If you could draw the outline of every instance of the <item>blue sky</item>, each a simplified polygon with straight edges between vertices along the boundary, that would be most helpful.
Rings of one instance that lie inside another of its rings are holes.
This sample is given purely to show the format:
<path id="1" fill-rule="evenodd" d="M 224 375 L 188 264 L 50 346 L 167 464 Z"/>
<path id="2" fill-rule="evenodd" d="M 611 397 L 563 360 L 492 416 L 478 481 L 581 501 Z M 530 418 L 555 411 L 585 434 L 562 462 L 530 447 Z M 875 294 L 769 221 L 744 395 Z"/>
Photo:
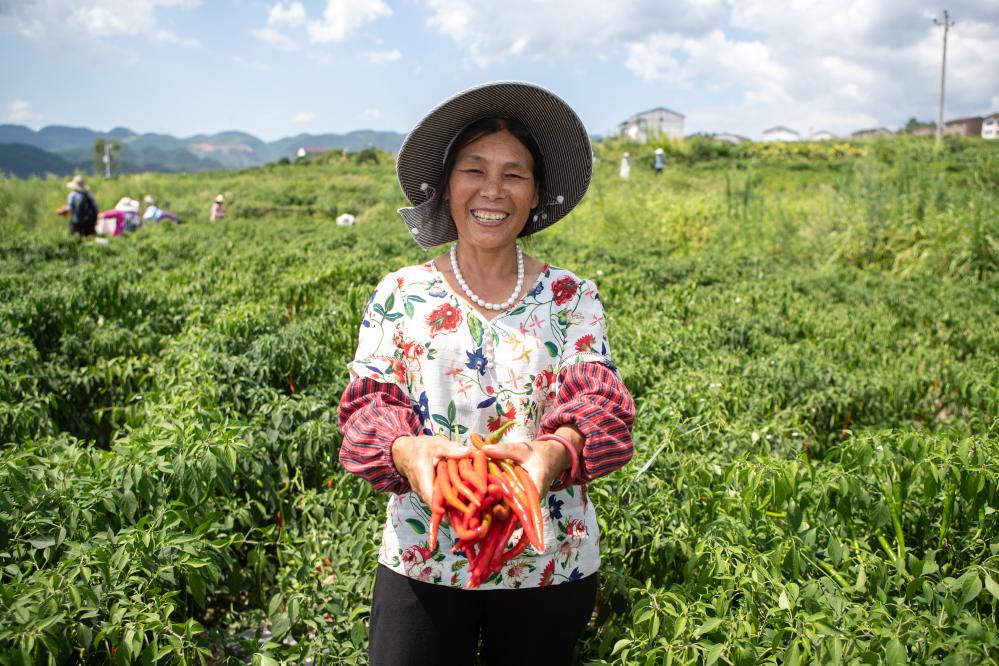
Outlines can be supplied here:
<path id="1" fill-rule="evenodd" d="M 493 79 L 529 80 L 554 90 L 575 108 L 592 134 L 607 134 L 632 113 L 663 105 L 686 115 L 685 131 L 734 132 L 755 138 L 774 124 L 789 126 L 804 134 L 822 129 L 841 134 L 873 126 L 899 127 L 910 117 L 936 119 L 942 32 L 932 22 L 943 8 L 920 0 L 687 0 L 668 2 L 661 0 L 322 0 L 311 2 L 239 2 L 229 0 L 0 0 L 0 121 L 33 127 L 56 124 L 106 130 L 116 126 L 180 136 L 239 129 L 269 140 L 300 133 L 342 132 L 368 128 L 406 132 L 430 108 L 458 90 Z M 999 112 L 999 0 L 949 2 L 953 26 L 948 45 L 947 118 Z"/>

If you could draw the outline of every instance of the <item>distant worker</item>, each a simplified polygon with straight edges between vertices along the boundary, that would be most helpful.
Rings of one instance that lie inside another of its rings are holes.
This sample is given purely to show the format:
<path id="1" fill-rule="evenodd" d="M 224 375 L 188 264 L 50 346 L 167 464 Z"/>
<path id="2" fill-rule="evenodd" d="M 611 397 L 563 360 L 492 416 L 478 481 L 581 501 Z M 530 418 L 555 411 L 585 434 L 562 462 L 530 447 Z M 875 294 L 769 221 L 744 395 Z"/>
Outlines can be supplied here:
<path id="1" fill-rule="evenodd" d="M 628 152 L 624 152 L 621 160 L 619 172 L 620 178 L 625 180 L 629 179 L 630 175 L 631 167 L 630 160 L 630 156 Z"/>
<path id="2" fill-rule="evenodd" d="M 100 208 L 95 198 L 86 186 L 83 179 L 79 174 L 65 185 L 71 190 L 66 205 L 56 210 L 57 214 L 69 217 L 69 231 L 71 235 L 87 236 L 95 234 L 98 215 Z"/>
<path id="3" fill-rule="evenodd" d="M 225 212 L 223 207 L 224 199 L 223 195 L 219 194 L 216 198 L 211 208 L 210 216 L 210 220 L 213 221 L 221 219 L 225 217 Z"/>
<path id="4" fill-rule="evenodd" d="M 143 221 L 150 221 L 158 223 L 165 220 L 180 224 L 179 218 L 175 214 L 163 210 L 156 205 L 154 199 L 148 194 L 143 197 L 142 203 L 145 207 L 143 215 Z"/>
<path id="5" fill-rule="evenodd" d="M 655 151 L 654 163 L 654 167 L 656 175 L 661 175 L 663 171 L 665 164 L 665 154 L 662 148 L 656 148 Z"/>

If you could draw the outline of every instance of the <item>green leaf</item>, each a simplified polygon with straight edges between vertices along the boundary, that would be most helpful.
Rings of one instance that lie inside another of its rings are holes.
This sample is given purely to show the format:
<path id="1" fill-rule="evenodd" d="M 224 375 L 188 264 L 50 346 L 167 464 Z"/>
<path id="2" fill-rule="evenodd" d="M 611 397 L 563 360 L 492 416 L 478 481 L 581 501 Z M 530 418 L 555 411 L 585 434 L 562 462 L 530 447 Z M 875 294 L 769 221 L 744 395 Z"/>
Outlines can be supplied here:
<path id="1" fill-rule="evenodd" d="M 260 653 L 253 654 L 252 662 L 252 666 L 279 666 L 279 662 L 272 658 L 264 654 Z"/>
<path id="2" fill-rule="evenodd" d="M 546 341 L 544 344 L 548 352 L 551 357 L 558 357 L 558 348 L 554 343 L 550 341 Z"/>
<path id="3" fill-rule="evenodd" d="M 28 539 L 28 542 L 37 549 L 42 549 L 50 547 L 55 544 L 55 538 L 52 536 L 42 536 Z"/>
<path id="4" fill-rule="evenodd" d="M 274 618 L 273 618 L 271 626 L 272 640 L 278 640 L 284 637 L 291 629 L 291 622 L 287 613 L 281 613 Z"/>
<path id="5" fill-rule="evenodd" d="M 375 303 L 372 307 L 373 311 L 377 314 L 384 317 L 386 314 L 386 312 L 382 305 Z"/>
<path id="6" fill-rule="evenodd" d="M 697 638 L 714 630 L 723 623 L 723 618 L 714 617 L 716 618 L 710 618 L 703 623 L 694 633 L 694 637 Z"/>
<path id="7" fill-rule="evenodd" d="M 888 666 L 901 666 L 908 662 L 906 650 L 902 644 L 897 639 L 893 639 L 886 645 L 885 656 L 885 661 Z"/>
<path id="8" fill-rule="evenodd" d="M 410 301 L 422 303 L 426 303 L 425 299 L 417 295 L 411 295 L 407 297 L 407 301 Z"/>
<path id="9" fill-rule="evenodd" d="M 450 433 L 452 429 L 451 422 L 446 419 L 443 415 L 437 414 L 432 414 L 432 420 L 436 423 L 444 428 Z"/>
<path id="10" fill-rule="evenodd" d="M 632 640 L 625 638 L 617 641 L 614 645 L 612 651 L 612 655 L 616 654 L 626 647 L 631 644 Z"/>
<path id="11" fill-rule="evenodd" d="M 784 653 L 783 666 L 798 666 L 801 660 L 800 650 L 796 641 Z"/>
<path id="12" fill-rule="evenodd" d="M 778 605 L 780 609 L 785 610 L 789 610 L 791 607 L 789 600 L 787 596 L 786 591 L 782 591 L 779 597 L 778 601 Z"/>
<path id="13" fill-rule="evenodd" d="M 386 312 L 392 310 L 394 306 L 394 294 L 390 294 L 386 300 L 384 305 L 384 309 Z"/>
<path id="14" fill-rule="evenodd" d="M 525 310 L 526 312 L 526 306 L 522 305 L 514 309 L 511 313 L 511 315 L 517 315 L 522 314 Z"/>
<path id="15" fill-rule="evenodd" d="M 722 652 L 725 646 L 724 642 L 719 644 L 710 645 L 710 647 L 705 651 L 704 662 L 705 666 L 710 666 L 715 663 L 716 663 Z"/>
<path id="16" fill-rule="evenodd" d="M 453 423 L 456 419 L 456 405 L 453 400 L 449 402 L 448 409 L 448 422 Z"/>
<path id="17" fill-rule="evenodd" d="M 422 535 L 426 533 L 426 528 L 422 522 L 418 520 L 412 518 L 408 518 L 404 521 L 409 524 L 412 529 L 417 533 Z"/>
<path id="18" fill-rule="evenodd" d="M 472 316 L 467 317 L 467 324 L 473 341 L 476 346 L 481 346 L 483 342 L 483 326 L 478 317 Z"/>
<path id="19" fill-rule="evenodd" d="M 985 588 L 992 594 L 995 599 L 999 600 L 999 585 L 991 577 L 987 572 L 985 575 Z"/>
<path id="20" fill-rule="evenodd" d="M 404 306 L 405 311 L 407 316 L 411 319 L 414 315 L 414 311 L 415 311 L 414 307 L 410 301 L 406 299 Z"/>
<path id="21" fill-rule="evenodd" d="M 966 605 L 978 597 L 982 589 L 982 584 L 980 578 L 976 575 L 971 575 L 965 582 L 963 587 L 962 604 Z"/>

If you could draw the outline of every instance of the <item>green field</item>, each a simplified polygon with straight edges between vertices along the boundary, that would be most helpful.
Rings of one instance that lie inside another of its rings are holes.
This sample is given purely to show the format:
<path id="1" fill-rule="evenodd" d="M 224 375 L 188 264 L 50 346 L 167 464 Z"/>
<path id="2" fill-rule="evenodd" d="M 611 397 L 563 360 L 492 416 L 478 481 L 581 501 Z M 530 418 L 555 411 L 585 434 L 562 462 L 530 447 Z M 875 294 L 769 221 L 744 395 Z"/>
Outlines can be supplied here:
<path id="1" fill-rule="evenodd" d="M 649 146 L 598 143 L 595 181 L 582 205 L 565 221 L 528 242 L 527 252 L 594 280 L 600 288 L 615 358 L 636 402 L 633 463 L 590 487 L 602 526 L 603 567 L 598 609 L 581 646 L 581 663 L 975 664 L 999 661 L 999 142 L 952 142 L 939 152 L 923 141 L 868 144 L 811 144 L 724 149 L 697 140 L 669 147 L 670 162 L 662 178 L 636 157 L 630 182 L 616 178 L 619 152 L 652 155 Z M 294 164 L 231 173 L 129 176 L 91 183 L 102 205 L 148 193 L 187 220 L 182 226 L 152 227 L 102 245 L 67 238 L 65 221 L 51 214 L 68 192 L 60 179 L 0 182 L 0 663 L 364 663 L 367 615 L 385 499 L 338 467 L 336 413 L 364 304 L 383 273 L 425 259 L 393 210 L 403 204 L 389 155 L 377 161 Z M 208 207 L 217 192 L 227 193 L 228 218 L 209 224 Z M 358 225 L 339 229 L 333 220 L 342 211 L 357 214 Z"/>

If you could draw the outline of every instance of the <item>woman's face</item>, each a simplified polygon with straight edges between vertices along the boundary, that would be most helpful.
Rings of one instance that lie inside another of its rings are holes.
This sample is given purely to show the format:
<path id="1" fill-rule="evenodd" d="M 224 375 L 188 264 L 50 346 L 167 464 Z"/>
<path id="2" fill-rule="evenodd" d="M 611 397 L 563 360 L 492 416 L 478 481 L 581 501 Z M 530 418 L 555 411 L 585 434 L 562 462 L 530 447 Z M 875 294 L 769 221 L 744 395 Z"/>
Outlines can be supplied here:
<path id="1" fill-rule="evenodd" d="M 453 170 L 448 183 L 448 202 L 451 215 L 456 225 L 459 241 L 484 249 L 496 249 L 513 244 L 527 222 L 531 209 L 538 205 L 539 190 L 533 174 L 534 162 L 529 150 L 505 129 L 479 138 L 460 149 L 456 157 Z"/>

